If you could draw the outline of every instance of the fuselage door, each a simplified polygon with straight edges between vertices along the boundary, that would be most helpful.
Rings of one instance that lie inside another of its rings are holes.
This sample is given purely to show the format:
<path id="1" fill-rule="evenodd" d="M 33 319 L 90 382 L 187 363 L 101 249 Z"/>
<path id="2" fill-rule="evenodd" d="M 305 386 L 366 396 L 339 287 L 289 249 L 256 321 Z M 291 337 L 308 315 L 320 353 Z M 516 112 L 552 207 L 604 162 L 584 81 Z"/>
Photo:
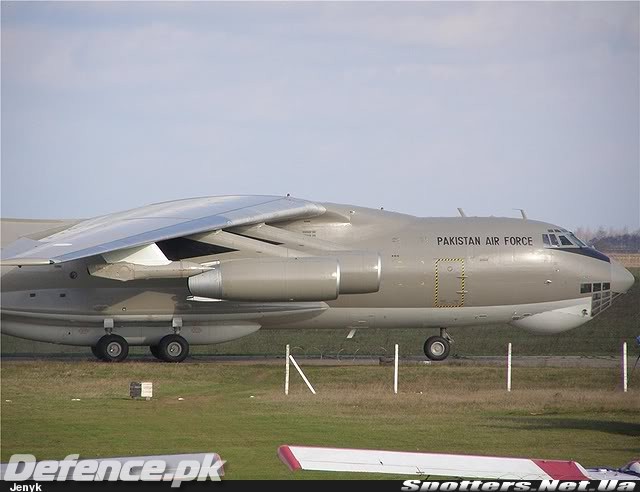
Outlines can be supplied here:
<path id="1" fill-rule="evenodd" d="M 436 260 L 435 273 L 435 283 L 434 290 L 435 296 L 434 303 L 435 307 L 460 307 L 464 305 L 465 293 L 465 272 L 464 259 L 460 258 L 442 258 Z"/>

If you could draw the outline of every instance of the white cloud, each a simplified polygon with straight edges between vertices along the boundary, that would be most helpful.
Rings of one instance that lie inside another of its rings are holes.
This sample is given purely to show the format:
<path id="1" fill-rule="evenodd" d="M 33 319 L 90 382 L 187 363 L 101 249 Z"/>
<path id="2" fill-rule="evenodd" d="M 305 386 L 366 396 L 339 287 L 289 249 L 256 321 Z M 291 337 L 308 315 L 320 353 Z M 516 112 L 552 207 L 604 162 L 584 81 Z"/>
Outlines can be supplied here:
<path id="1" fill-rule="evenodd" d="M 452 169 L 468 183 L 465 200 L 487 201 L 486 209 L 495 212 L 540 198 L 521 183 L 566 194 L 565 224 L 604 223 L 607 212 L 638 197 L 637 186 L 626 180 L 619 191 L 604 189 L 604 206 L 593 212 L 574 207 L 584 189 L 593 191 L 604 182 L 600 166 L 613 166 L 618 175 L 631 174 L 638 161 L 638 63 L 638 4 L 456 3 L 334 3 L 258 4 L 196 3 L 167 8 L 165 3 L 109 4 L 29 4 L 30 10 L 47 9 L 47 15 L 19 20 L 2 15 L 3 206 L 24 207 L 17 191 L 32 172 L 47 162 L 47 171 L 76 184 L 80 192 L 91 171 L 111 170 L 102 191 L 88 185 L 86 195 L 105 193 L 101 203 L 109 203 L 109 186 L 131 194 L 129 205 L 175 196 L 235 191 L 303 191 L 315 198 L 371 203 L 384 193 L 386 203 L 414 213 L 446 213 L 461 204 L 442 187 L 429 184 L 441 169 Z M 40 192 L 43 197 L 59 193 L 49 203 L 73 205 L 43 178 Z M 200 177 L 175 186 L 175 172 L 182 169 Z M 428 187 L 430 211 L 412 203 L 410 196 L 421 197 Z M 551 219 L 556 212 L 550 204 L 540 203 Z M 587 182 L 580 190 L 574 184 L 576 173 Z M 505 179 L 519 185 L 505 189 Z M 627 211 L 626 223 L 638 218 Z M 153 186 L 143 184 L 153 174 Z"/>

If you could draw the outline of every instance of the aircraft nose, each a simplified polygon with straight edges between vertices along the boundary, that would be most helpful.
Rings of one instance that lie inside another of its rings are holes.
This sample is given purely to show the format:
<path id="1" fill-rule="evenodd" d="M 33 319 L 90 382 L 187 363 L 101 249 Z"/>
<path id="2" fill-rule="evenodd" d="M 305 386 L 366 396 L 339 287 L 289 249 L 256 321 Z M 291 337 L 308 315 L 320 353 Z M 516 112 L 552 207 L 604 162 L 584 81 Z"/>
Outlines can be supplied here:
<path id="1" fill-rule="evenodd" d="M 618 293 L 625 293 L 633 286 L 635 279 L 631 273 L 619 263 L 614 260 L 611 260 L 611 291 Z"/>

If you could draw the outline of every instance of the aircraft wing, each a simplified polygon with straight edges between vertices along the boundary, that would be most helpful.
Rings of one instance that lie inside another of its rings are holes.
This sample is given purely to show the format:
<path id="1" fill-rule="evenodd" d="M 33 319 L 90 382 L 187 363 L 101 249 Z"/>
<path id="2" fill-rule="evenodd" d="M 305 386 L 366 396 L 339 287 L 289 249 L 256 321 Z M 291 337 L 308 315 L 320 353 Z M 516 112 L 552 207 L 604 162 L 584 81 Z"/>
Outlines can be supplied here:
<path id="1" fill-rule="evenodd" d="M 466 478 L 536 480 L 560 479 L 565 480 L 589 480 L 588 472 L 579 464 L 573 461 L 547 460 L 466 455 L 408 452 L 297 446 L 282 445 L 278 450 L 279 458 L 292 470 L 305 470 L 347 472 L 368 472 L 404 475 L 435 476 Z"/>
<path id="2" fill-rule="evenodd" d="M 65 230 L 37 240 L 23 238 L 7 246 L 2 252 L 2 265 L 15 266 L 38 265 L 64 262 L 125 249 L 140 247 L 160 241 L 228 228 L 322 215 L 326 211 L 323 206 L 315 203 L 290 197 L 266 196 L 218 196 L 182 200 L 160 203 L 82 221 Z"/>

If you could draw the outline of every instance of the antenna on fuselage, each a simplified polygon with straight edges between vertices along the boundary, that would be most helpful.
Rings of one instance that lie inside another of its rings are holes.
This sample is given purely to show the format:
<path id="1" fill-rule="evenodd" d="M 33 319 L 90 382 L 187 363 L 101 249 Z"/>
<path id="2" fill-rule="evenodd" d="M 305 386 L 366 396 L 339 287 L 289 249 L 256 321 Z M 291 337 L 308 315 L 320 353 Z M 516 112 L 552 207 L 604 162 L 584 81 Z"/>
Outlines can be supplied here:
<path id="1" fill-rule="evenodd" d="M 457 209 L 461 217 L 467 217 L 467 216 L 462 208 L 458 207 Z"/>
<path id="2" fill-rule="evenodd" d="M 520 211 L 523 220 L 527 220 L 528 218 L 524 209 L 518 208 L 513 209 L 516 210 Z"/>

